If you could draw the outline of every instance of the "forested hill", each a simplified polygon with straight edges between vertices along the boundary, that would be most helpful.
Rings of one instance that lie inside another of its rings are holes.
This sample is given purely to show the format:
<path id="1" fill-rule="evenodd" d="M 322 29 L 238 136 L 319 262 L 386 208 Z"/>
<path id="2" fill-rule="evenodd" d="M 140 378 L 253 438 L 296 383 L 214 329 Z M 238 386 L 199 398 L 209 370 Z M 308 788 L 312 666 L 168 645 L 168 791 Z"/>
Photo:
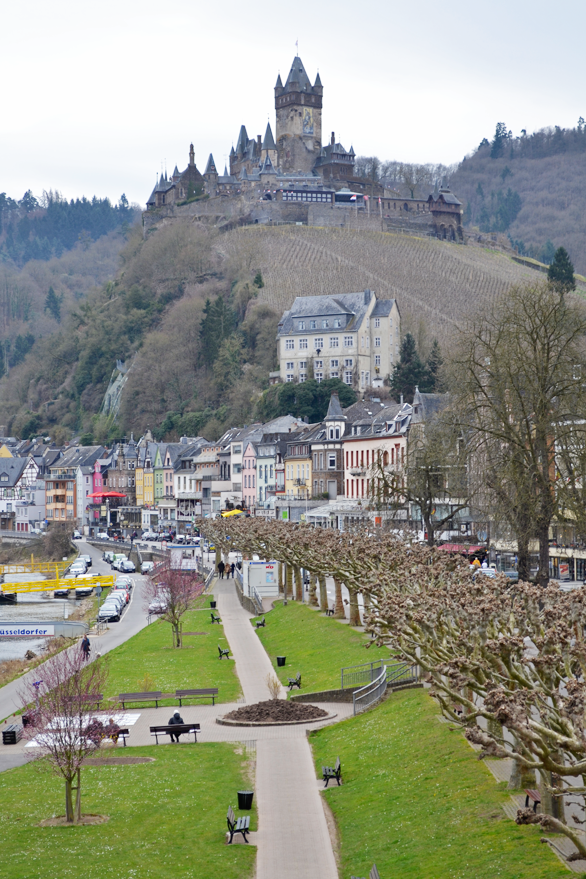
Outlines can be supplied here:
<path id="1" fill-rule="evenodd" d="M 557 247 L 564 246 L 569 253 L 577 273 L 586 274 L 586 126 L 582 117 L 574 129 L 563 129 L 557 126 L 528 134 L 524 132 L 515 137 L 504 123 L 499 123 L 492 138 L 485 138 L 472 155 L 468 156 L 450 176 L 450 186 L 465 205 L 464 221 L 468 232 L 475 228 L 482 233 L 505 233 L 520 253 L 550 263 Z"/>
<path id="2" fill-rule="evenodd" d="M 19 267 L 31 260 L 47 260 L 61 255 L 80 243 L 84 246 L 117 229 L 126 228 L 138 218 L 139 214 L 135 208 L 130 206 L 124 193 L 116 206 L 106 198 L 100 199 L 95 196 L 91 199 L 84 197 L 69 201 L 56 192 L 44 192 L 42 197 L 38 200 L 29 189 L 19 201 L 0 191 L 0 261 L 8 261 Z"/>

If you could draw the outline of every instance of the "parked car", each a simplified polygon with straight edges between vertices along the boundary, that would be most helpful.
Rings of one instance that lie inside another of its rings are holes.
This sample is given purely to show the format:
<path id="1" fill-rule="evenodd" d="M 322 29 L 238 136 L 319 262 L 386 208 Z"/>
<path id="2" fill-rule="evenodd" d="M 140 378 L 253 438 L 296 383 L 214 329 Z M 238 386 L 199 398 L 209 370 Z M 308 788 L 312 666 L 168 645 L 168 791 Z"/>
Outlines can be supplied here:
<path id="1" fill-rule="evenodd" d="M 100 621 L 120 621 L 121 610 L 120 605 L 116 602 L 110 602 L 106 601 L 100 608 L 97 618 Z"/>
<path id="2" fill-rule="evenodd" d="M 153 571 L 154 567 L 154 562 L 150 561 L 146 561 L 141 564 L 141 574 L 145 575 L 148 574 Z"/>
<path id="3" fill-rule="evenodd" d="M 127 560 L 127 556 L 123 554 L 114 554 L 114 557 L 111 563 L 111 568 L 116 570 L 120 570 L 120 566 L 122 562 Z"/>
<path id="4" fill-rule="evenodd" d="M 122 586 L 116 587 L 110 592 L 110 595 L 121 595 L 124 599 L 124 603 L 128 605 L 130 598 L 129 592 Z"/>
<path id="5" fill-rule="evenodd" d="M 73 533 L 72 537 L 75 541 L 76 540 L 82 539 L 82 534 L 78 531 L 80 530 L 74 530 Z"/>
<path id="6" fill-rule="evenodd" d="M 87 567 L 91 567 L 93 563 L 92 560 L 91 556 L 89 554 L 85 554 L 78 557 L 78 561 L 83 561 L 85 562 Z"/>
<path id="7" fill-rule="evenodd" d="M 132 591 L 134 584 L 132 578 L 126 575 L 116 577 L 114 585 L 115 589 L 116 587 L 121 586 L 128 589 L 128 591 Z"/>
<path id="8" fill-rule="evenodd" d="M 167 604 L 165 600 L 161 598 L 156 598 L 149 604 L 148 611 L 149 614 L 160 614 L 165 613 L 167 608 Z"/>
<path id="9" fill-rule="evenodd" d="M 99 539 L 108 540 L 109 538 L 109 534 L 108 536 L 107 532 L 102 531 L 97 533 L 97 539 Z"/>
<path id="10" fill-rule="evenodd" d="M 81 574 L 85 574 L 87 571 L 87 565 L 82 561 L 75 561 L 70 567 L 68 573 L 77 576 Z"/>
<path id="11" fill-rule="evenodd" d="M 158 540 L 158 537 L 156 533 L 148 530 L 143 532 L 142 536 L 142 540 L 147 541 L 154 541 Z"/>
<path id="12" fill-rule="evenodd" d="M 127 559 L 122 561 L 121 561 L 117 569 L 123 573 L 135 573 L 136 567 L 134 563 Z"/>

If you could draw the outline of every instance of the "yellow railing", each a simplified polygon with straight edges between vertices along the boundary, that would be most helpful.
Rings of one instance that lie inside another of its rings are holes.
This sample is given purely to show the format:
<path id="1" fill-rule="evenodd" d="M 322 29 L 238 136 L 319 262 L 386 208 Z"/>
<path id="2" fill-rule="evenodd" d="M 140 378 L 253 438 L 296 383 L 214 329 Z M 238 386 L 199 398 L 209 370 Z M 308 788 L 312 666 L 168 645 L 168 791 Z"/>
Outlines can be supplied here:
<path id="1" fill-rule="evenodd" d="M 81 579 L 70 578 L 64 579 L 43 580 L 32 582 L 26 582 L 14 583 L 10 582 L 0 584 L 0 591 L 5 594 L 36 592 L 52 592 L 57 590 L 72 589 L 78 588 L 83 589 L 98 587 L 109 588 L 113 586 L 114 582 L 114 576 L 96 576 L 91 578 Z"/>
<path id="2" fill-rule="evenodd" d="M 30 562 L 24 562 L 16 564 L 12 564 L 0 565 L 0 575 L 20 573 L 36 573 L 51 574 L 60 577 L 72 562 L 35 562 L 32 558 Z"/>

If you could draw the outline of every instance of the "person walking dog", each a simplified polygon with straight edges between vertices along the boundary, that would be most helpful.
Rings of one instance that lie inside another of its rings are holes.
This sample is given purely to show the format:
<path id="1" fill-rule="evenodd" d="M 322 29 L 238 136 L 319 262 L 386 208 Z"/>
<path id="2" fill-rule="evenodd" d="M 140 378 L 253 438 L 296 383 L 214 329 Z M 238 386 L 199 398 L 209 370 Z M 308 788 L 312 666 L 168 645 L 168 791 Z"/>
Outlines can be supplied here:
<path id="1" fill-rule="evenodd" d="M 89 660 L 90 652 L 91 647 L 88 635 L 86 633 L 81 643 L 81 648 L 83 655 L 84 660 Z"/>

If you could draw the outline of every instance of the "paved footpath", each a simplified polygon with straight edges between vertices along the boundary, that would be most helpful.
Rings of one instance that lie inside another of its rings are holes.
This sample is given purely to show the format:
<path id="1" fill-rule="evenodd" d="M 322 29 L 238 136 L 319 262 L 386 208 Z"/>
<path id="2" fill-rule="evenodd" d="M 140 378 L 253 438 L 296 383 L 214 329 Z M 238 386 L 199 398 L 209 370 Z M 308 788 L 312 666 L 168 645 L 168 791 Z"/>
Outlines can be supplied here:
<path id="1" fill-rule="evenodd" d="M 310 749 L 304 727 L 265 727 L 262 738 L 257 736 L 256 752 L 257 756 L 255 789 L 259 816 L 257 867 L 256 879 L 298 879 L 315 876 L 321 879 L 339 879 Z M 246 702 L 264 701 L 269 697 L 265 678 L 275 671 L 256 633 L 250 623 L 251 615 L 242 608 L 238 600 L 233 582 L 219 580 L 214 589 L 225 633 L 235 660 Z M 284 737 L 278 734 L 278 730 L 297 731 L 293 735 Z M 257 735 L 257 729 L 251 728 L 251 734 Z M 274 735 L 266 735 L 271 728 Z"/>

